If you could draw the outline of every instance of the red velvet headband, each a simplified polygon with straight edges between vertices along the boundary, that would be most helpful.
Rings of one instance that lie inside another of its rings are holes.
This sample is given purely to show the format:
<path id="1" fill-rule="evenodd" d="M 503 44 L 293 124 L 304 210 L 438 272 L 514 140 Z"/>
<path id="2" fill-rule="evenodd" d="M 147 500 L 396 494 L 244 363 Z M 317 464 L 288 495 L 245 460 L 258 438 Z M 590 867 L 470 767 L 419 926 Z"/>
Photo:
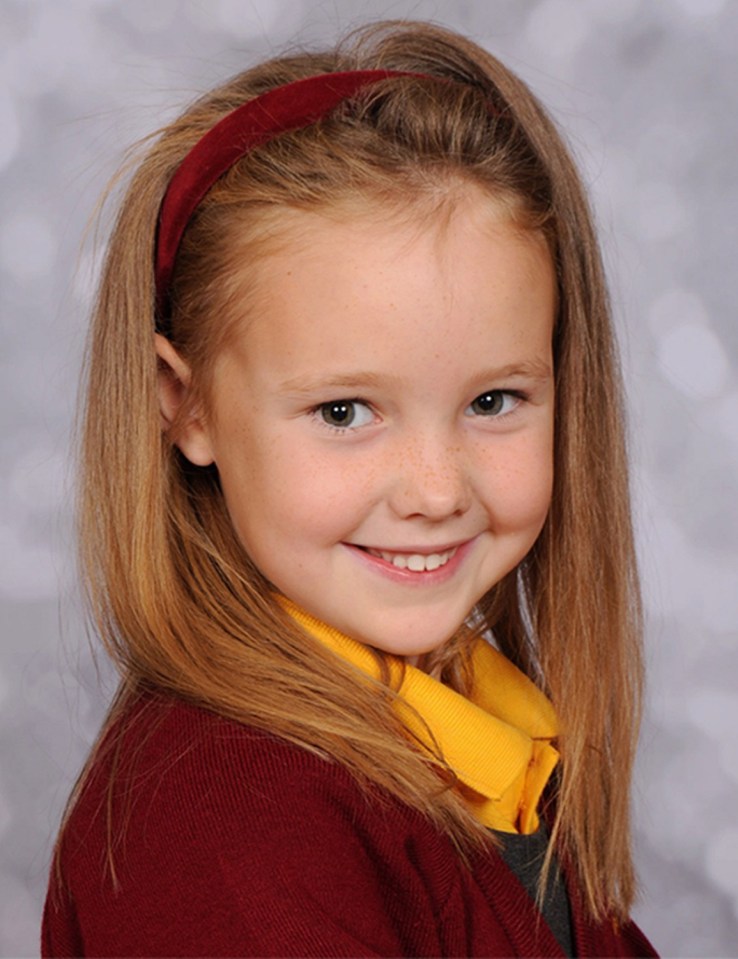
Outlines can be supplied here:
<path id="1" fill-rule="evenodd" d="M 171 179 L 160 209 L 155 258 L 155 273 L 157 316 L 160 323 L 167 318 L 170 281 L 181 238 L 193 213 L 209 189 L 240 157 L 281 133 L 310 125 L 366 86 L 390 77 L 405 76 L 427 76 L 407 71 L 369 70 L 326 74 L 309 77 L 275 88 L 247 102 L 224 117 L 200 139 L 185 157 Z"/>

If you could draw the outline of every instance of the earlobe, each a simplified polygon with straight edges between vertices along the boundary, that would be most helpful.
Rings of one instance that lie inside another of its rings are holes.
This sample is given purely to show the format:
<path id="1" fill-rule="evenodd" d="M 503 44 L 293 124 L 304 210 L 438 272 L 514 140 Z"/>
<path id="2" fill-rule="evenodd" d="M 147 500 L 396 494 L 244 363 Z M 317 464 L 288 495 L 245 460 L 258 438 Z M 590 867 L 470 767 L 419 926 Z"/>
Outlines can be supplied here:
<path id="1" fill-rule="evenodd" d="M 207 426 L 200 408 L 191 405 L 191 371 L 189 366 L 167 339 L 159 334 L 155 334 L 155 348 L 158 359 L 158 386 L 162 428 L 165 433 L 171 432 L 173 442 L 190 462 L 199 466 L 208 466 L 215 461 Z"/>

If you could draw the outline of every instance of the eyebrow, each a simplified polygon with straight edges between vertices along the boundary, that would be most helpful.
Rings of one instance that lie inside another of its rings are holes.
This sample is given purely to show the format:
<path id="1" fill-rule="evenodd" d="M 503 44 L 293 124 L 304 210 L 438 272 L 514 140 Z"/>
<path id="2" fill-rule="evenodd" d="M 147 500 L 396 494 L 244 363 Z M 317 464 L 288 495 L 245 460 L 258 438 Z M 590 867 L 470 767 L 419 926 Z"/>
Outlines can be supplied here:
<path id="1" fill-rule="evenodd" d="M 513 363 L 500 367 L 492 367 L 482 371 L 479 378 L 480 381 L 488 379 L 492 381 L 520 378 L 528 380 L 545 381 L 553 377 L 553 367 L 550 361 L 539 358 L 517 363 Z"/>
<path id="2" fill-rule="evenodd" d="M 310 380 L 303 377 L 295 377 L 281 383 L 279 387 L 280 391 L 297 395 L 311 393 L 322 390 L 340 388 L 344 389 L 373 388 L 396 385 L 400 384 L 400 378 L 391 374 L 380 374 L 369 372 L 347 372 L 316 377 Z"/>
<path id="3" fill-rule="evenodd" d="M 286 380 L 279 384 L 278 391 L 298 396 L 312 394 L 316 392 L 335 389 L 355 390 L 397 386 L 402 384 L 401 377 L 391 374 L 383 374 L 365 371 L 341 372 L 311 379 L 299 376 Z M 553 370 L 551 365 L 547 360 L 536 359 L 531 361 L 510 364 L 500 367 L 485 369 L 472 379 L 475 383 L 494 382 L 519 378 L 544 382 L 552 378 Z"/>

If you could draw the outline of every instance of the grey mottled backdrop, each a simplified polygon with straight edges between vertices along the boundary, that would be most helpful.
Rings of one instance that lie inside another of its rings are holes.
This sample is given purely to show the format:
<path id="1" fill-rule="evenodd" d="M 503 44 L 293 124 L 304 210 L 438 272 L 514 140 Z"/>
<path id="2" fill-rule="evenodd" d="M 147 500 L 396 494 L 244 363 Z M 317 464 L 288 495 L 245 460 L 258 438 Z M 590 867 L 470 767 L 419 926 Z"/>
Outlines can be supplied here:
<path id="1" fill-rule="evenodd" d="M 0 844 L 0 950 L 3 956 L 33 956 L 51 844 L 63 804 L 113 688 L 109 668 L 93 661 L 75 593 L 70 540 L 70 435 L 83 336 L 96 260 L 81 238 L 96 198 L 128 143 L 150 131 L 196 93 L 288 41 L 316 43 L 364 19 L 391 17 L 431 18 L 466 32 L 507 61 L 527 79 L 567 130 L 594 197 L 624 345 L 633 437 L 634 478 L 647 607 L 650 696 L 635 798 L 639 862 L 644 890 L 637 917 L 666 956 L 734 956 L 738 954 L 738 823 L 736 819 L 738 692 L 738 497 L 738 303 L 736 246 L 738 125 L 738 3 L 732 0 L 303 0 L 0 0 L 0 425 Z"/>

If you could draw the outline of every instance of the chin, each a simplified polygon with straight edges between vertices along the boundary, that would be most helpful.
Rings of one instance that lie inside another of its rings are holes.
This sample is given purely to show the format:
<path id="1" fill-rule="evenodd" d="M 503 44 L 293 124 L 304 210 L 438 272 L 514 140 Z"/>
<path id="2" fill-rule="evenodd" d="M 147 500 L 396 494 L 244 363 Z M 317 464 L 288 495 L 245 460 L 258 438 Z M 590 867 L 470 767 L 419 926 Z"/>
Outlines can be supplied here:
<path id="1" fill-rule="evenodd" d="M 415 639 L 406 632 L 402 634 L 402 638 L 395 642 L 388 642 L 386 633 L 378 635 L 379 643 L 369 637 L 359 640 L 366 644 L 386 653 L 402 658 L 410 662 L 424 657 L 444 647 L 454 636 L 464 623 L 460 623 L 454 627 L 447 633 L 443 633 L 439 638 L 429 639 L 426 631 Z"/>

